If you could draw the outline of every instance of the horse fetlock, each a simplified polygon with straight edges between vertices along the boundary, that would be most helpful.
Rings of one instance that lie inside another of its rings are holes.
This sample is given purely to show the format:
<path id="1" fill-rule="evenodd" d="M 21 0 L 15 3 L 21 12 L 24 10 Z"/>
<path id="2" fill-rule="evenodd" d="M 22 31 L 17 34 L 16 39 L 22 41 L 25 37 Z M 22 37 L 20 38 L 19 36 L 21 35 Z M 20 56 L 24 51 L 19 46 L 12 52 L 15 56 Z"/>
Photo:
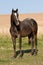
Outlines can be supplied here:
<path id="1" fill-rule="evenodd" d="M 39 50 L 35 50 L 35 53 L 33 54 L 37 55 L 38 51 Z"/>
<path id="2" fill-rule="evenodd" d="M 15 54 L 17 53 L 14 53 L 14 57 L 15 59 L 17 55 Z"/>
<path id="3" fill-rule="evenodd" d="M 32 50 L 31 53 L 31 55 L 34 55 L 34 50 Z"/>
<path id="4" fill-rule="evenodd" d="M 22 52 L 21 50 L 19 58 L 20 57 L 24 56 L 23 55 L 23 50 Z"/>

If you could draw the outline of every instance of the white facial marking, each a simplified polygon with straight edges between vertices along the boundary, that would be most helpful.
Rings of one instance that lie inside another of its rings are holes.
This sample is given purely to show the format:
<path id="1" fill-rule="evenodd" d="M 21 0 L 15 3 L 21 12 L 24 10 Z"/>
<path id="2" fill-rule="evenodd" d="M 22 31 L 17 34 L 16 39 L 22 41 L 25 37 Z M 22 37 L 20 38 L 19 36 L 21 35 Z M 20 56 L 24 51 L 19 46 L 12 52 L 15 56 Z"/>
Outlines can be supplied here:
<path id="1" fill-rule="evenodd" d="M 18 16 L 16 15 L 18 14 L 14 13 L 15 16 Z"/>
<path id="2" fill-rule="evenodd" d="M 16 17 L 17 20 L 17 13 L 14 13 L 14 14 Z"/>

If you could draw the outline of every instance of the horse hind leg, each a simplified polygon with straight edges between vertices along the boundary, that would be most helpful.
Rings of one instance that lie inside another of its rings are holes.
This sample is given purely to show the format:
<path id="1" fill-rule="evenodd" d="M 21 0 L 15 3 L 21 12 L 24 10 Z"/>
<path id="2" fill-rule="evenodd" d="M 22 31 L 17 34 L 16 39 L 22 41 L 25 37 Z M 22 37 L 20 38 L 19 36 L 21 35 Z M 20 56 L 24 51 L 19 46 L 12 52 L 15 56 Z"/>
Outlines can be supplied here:
<path id="1" fill-rule="evenodd" d="M 28 35 L 28 43 L 30 46 L 31 42 L 31 37 L 32 36 Z"/>
<path id="2" fill-rule="evenodd" d="M 30 46 L 31 42 L 31 38 L 28 37 L 28 43 Z"/>
<path id="3" fill-rule="evenodd" d="M 32 36 L 31 39 L 31 46 L 32 44 L 31 55 L 35 54 L 34 53 L 34 36 Z"/>
<path id="4" fill-rule="evenodd" d="M 38 52 L 37 47 L 37 33 L 35 36 L 35 53 L 37 56 L 37 50 Z"/>

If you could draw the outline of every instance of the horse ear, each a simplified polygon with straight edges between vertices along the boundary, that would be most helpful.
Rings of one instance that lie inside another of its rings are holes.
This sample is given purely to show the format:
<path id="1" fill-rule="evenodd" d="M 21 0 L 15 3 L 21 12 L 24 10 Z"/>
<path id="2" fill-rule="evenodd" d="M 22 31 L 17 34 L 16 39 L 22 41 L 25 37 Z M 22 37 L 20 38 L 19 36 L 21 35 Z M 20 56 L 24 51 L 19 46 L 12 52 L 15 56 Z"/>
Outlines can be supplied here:
<path id="1" fill-rule="evenodd" d="M 14 11 L 14 9 L 12 9 L 12 14 Z"/>
<path id="2" fill-rule="evenodd" d="M 16 12 L 18 12 L 18 8 L 17 7 Z"/>

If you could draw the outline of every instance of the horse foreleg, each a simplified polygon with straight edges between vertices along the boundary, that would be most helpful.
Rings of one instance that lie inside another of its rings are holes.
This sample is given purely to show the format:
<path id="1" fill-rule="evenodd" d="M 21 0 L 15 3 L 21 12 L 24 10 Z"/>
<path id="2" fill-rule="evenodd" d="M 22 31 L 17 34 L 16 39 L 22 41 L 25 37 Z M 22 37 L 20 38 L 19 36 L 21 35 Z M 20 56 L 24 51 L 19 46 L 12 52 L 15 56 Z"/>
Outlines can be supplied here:
<path id="1" fill-rule="evenodd" d="M 14 52 L 14 56 L 16 59 L 16 38 L 14 37 L 12 37 L 13 44 Z"/>
<path id="2" fill-rule="evenodd" d="M 22 43 L 22 39 L 20 35 L 19 37 L 19 46 L 20 52 L 20 56 L 21 58 L 23 54 L 21 49 Z"/>

